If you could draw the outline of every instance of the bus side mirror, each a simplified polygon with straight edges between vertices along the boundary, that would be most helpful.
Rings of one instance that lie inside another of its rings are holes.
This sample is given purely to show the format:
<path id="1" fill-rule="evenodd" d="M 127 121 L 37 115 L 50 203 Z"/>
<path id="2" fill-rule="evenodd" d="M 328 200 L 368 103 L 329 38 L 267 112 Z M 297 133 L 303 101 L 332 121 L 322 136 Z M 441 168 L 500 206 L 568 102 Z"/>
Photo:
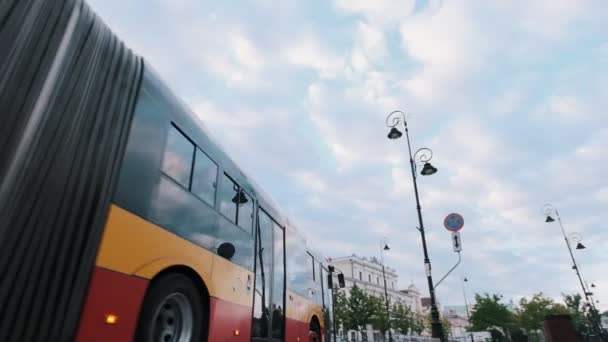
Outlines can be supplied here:
<path id="1" fill-rule="evenodd" d="M 340 288 L 344 288 L 345 286 L 345 282 L 344 275 L 345 274 L 342 273 L 338 274 L 338 280 L 339 286 Z"/>
<path id="2" fill-rule="evenodd" d="M 236 251 L 234 245 L 228 242 L 221 243 L 217 250 L 217 254 L 228 260 L 231 260 L 234 255 Z"/>

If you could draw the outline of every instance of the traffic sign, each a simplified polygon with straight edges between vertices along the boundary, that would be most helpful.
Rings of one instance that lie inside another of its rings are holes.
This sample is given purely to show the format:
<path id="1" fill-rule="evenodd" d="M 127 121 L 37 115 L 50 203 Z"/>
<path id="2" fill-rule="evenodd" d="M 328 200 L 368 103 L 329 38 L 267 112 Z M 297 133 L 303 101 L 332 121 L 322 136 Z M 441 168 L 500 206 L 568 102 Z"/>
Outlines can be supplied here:
<path id="1" fill-rule="evenodd" d="M 459 232 L 452 232 L 452 240 L 454 252 L 460 252 L 462 249 L 462 245 Z"/>
<path id="2" fill-rule="evenodd" d="M 464 219 L 463 218 L 460 214 L 456 213 L 452 213 L 448 215 L 447 215 L 445 219 L 444 220 L 444 225 L 446 229 L 452 232 L 456 232 L 463 228 L 464 223 Z"/>

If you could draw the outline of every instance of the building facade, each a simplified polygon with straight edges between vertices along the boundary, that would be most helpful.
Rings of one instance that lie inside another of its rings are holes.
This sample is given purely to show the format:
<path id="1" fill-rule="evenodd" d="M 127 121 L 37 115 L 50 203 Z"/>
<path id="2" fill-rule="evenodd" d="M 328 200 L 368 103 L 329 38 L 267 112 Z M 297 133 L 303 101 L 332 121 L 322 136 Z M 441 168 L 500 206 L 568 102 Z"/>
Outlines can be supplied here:
<path id="1" fill-rule="evenodd" d="M 469 322 L 467 318 L 457 311 L 453 310 L 445 310 L 443 316 L 450 324 L 450 338 L 457 339 L 467 339 L 465 338 L 471 335 L 466 331 L 469 326 Z"/>
<path id="2" fill-rule="evenodd" d="M 368 294 L 373 295 L 379 298 L 384 298 L 385 294 L 384 289 L 384 281 L 380 259 L 373 257 L 361 257 L 354 254 L 350 256 L 332 258 L 332 263 L 338 271 L 344 273 L 346 289 L 350 289 L 355 285 L 364 291 Z M 399 277 L 395 270 L 385 265 L 385 274 L 386 278 L 387 292 L 389 303 L 401 303 L 408 306 L 413 313 L 422 314 L 422 308 L 420 292 L 413 284 L 405 289 L 400 289 L 398 282 Z M 347 337 L 349 341 L 383 341 L 381 334 L 370 326 L 367 326 L 363 334 L 357 337 L 358 333 L 354 331 L 342 332 L 343 336 Z"/>

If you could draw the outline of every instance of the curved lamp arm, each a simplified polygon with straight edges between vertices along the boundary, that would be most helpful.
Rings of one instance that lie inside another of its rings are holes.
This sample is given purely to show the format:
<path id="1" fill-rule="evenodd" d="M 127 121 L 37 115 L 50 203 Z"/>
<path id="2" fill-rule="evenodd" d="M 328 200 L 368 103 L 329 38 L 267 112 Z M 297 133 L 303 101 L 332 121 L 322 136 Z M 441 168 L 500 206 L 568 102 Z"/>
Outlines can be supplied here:
<path id="1" fill-rule="evenodd" d="M 387 127 L 394 127 L 403 122 L 404 126 L 407 126 L 406 118 L 407 116 L 405 113 L 399 110 L 397 110 L 392 112 L 388 115 L 386 119 L 386 123 Z"/>

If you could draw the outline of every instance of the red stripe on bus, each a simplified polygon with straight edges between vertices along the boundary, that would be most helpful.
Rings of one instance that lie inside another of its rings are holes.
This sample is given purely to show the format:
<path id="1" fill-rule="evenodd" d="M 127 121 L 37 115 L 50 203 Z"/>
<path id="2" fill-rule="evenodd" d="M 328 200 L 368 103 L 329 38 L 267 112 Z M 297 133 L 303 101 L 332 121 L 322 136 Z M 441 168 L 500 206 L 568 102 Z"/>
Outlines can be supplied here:
<path id="1" fill-rule="evenodd" d="M 101 268 L 95 267 L 92 277 L 86 302 L 84 307 L 75 341 L 82 342 L 133 341 L 138 316 L 145 292 L 149 282 L 148 280 Z M 114 324 L 106 323 L 106 315 L 113 315 L 117 318 Z"/>
<path id="2" fill-rule="evenodd" d="M 286 337 L 285 341 L 294 342 L 298 341 L 303 342 L 309 342 L 309 333 L 310 323 L 287 318 L 286 325 L 286 332 L 285 337 Z"/>
<path id="3" fill-rule="evenodd" d="M 252 320 L 251 322 L 252 308 L 222 300 L 212 297 L 210 300 L 210 311 L 209 334 L 208 341 L 227 342 L 241 342 L 250 341 L 251 328 Z M 236 332 L 238 330 L 238 337 Z"/>

